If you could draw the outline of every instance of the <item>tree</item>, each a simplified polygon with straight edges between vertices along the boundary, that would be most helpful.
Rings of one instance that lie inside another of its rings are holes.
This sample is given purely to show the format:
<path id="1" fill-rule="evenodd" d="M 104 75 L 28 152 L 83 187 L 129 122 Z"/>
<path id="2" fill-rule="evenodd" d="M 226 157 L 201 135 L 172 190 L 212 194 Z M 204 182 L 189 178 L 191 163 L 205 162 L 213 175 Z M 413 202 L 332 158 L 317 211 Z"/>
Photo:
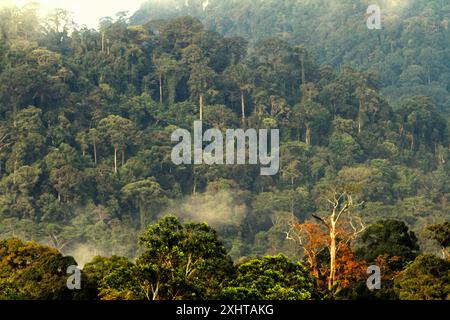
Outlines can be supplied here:
<path id="1" fill-rule="evenodd" d="M 254 85 L 254 81 L 251 69 L 246 65 L 241 63 L 236 65 L 231 66 L 227 71 L 229 78 L 237 84 L 240 90 L 241 105 L 242 123 L 245 123 L 246 111 L 245 94 L 248 93 L 255 88 Z"/>
<path id="2" fill-rule="evenodd" d="M 200 120 L 203 121 L 204 101 L 205 94 L 213 94 L 214 92 L 211 87 L 217 74 L 204 62 L 200 62 L 202 63 L 197 63 L 191 66 L 191 70 L 190 77 L 188 83 L 190 87 L 191 93 L 194 97 L 198 97 L 199 101 L 200 113 Z"/>
<path id="3" fill-rule="evenodd" d="M 450 262 L 439 258 L 433 255 L 421 255 L 416 258 L 413 263 L 408 266 L 395 280 L 395 284 L 396 290 L 398 290 L 400 299 L 405 300 L 448 300 L 450 297 Z"/>
<path id="4" fill-rule="evenodd" d="M 309 274 L 309 270 L 300 263 L 295 263 L 291 261 L 283 255 L 272 257 L 268 257 L 248 261 L 239 265 L 237 271 L 237 275 L 222 291 L 220 298 L 230 300 L 309 300 L 315 297 L 315 281 Z"/>
<path id="5" fill-rule="evenodd" d="M 391 266 L 394 269 L 400 269 L 417 256 L 419 249 L 418 240 L 414 232 L 410 231 L 408 227 L 404 222 L 395 220 L 381 220 L 376 223 L 368 227 L 361 236 L 360 240 L 361 243 L 357 251 L 359 256 L 367 261 L 372 262 L 378 257 L 387 254 L 389 258 L 398 257 L 396 264 Z"/>
<path id="6" fill-rule="evenodd" d="M 211 299 L 217 297 L 226 279 L 233 274 L 233 264 L 225 249 L 219 239 L 216 232 L 205 224 L 192 223 L 184 225 L 174 216 L 167 216 L 158 223 L 152 226 L 141 236 L 140 241 L 144 251 L 137 259 L 135 273 L 130 269 L 127 273 L 117 272 L 104 283 L 109 285 L 102 290 L 113 291 L 120 296 L 127 292 L 137 291 L 137 297 L 148 300 Z M 129 281 L 121 281 L 122 277 L 137 278 L 137 282 Z"/>
<path id="7" fill-rule="evenodd" d="M 139 228 L 146 228 L 146 214 L 155 200 L 161 197 L 163 190 L 153 177 L 147 179 L 129 184 L 123 187 L 121 191 L 126 198 L 133 199 L 136 204 L 136 206 L 139 210 Z"/>
<path id="8" fill-rule="evenodd" d="M 154 56 L 153 61 L 158 75 L 159 85 L 159 90 L 160 104 L 163 105 L 164 101 L 164 82 L 169 73 L 178 71 L 179 66 L 176 60 L 175 60 L 167 54 L 163 54 L 159 57 Z"/>
<path id="9" fill-rule="evenodd" d="M 296 105 L 293 109 L 293 115 L 304 130 L 304 134 L 305 142 L 308 146 L 312 145 L 312 138 L 313 130 L 316 129 L 321 128 L 325 129 L 327 127 L 328 117 L 328 111 L 324 107 L 319 104 L 309 100 L 305 98 L 301 103 Z"/>
<path id="10" fill-rule="evenodd" d="M 100 138 L 98 130 L 94 128 L 93 128 L 91 129 L 90 129 L 87 135 L 89 140 L 93 147 L 93 153 L 94 163 L 96 166 L 98 162 L 97 145 Z"/>
<path id="11" fill-rule="evenodd" d="M 109 280 L 113 278 L 116 272 L 125 271 L 125 274 L 129 270 L 133 270 L 134 266 L 127 258 L 123 257 L 114 256 L 106 258 L 98 256 L 93 258 L 93 260 L 85 265 L 83 269 L 83 276 L 82 280 L 85 284 L 82 291 L 81 296 L 76 297 L 86 300 L 96 300 L 101 298 L 105 300 L 117 299 L 119 296 L 114 296 L 114 292 L 105 289 L 110 286 Z M 123 296 L 120 298 L 132 298 L 128 296 Z"/>
<path id="12" fill-rule="evenodd" d="M 66 283 L 68 277 L 66 272 L 68 267 L 77 263 L 70 257 L 64 257 L 56 250 L 30 242 L 24 243 L 17 239 L 1 240 L 0 243 L 0 299 L 7 300 L 58 300 L 71 299 L 73 293 L 67 289 Z"/>
<path id="13" fill-rule="evenodd" d="M 449 253 L 447 248 L 450 246 L 450 222 L 443 222 L 445 223 L 433 225 L 426 227 L 427 235 L 430 239 L 435 240 L 441 247 L 441 248 L 443 259 L 449 258 Z"/>
<path id="14" fill-rule="evenodd" d="M 295 219 L 290 222 L 290 230 L 286 233 L 287 239 L 293 241 L 303 249 L 306 260 L 307 261 L 312 274 L 315 278 L 319 279 L 319 271 L 318 256 L 328 247 L 328 235 L 318 224 L 310 221 L 307 221 L 302 224 L 298 223 Z"/>
<path id="15" fill-rule="evenodd" d="M 83 174 L 78 170 L 72 166 L 67 165 L 60 168 L 56 168 L 50 171 L 50 181 L 58 193 L 58 200 L 63 202 L 67 202 L 80 197 L 81 186 L 83 182 L 84 178 Z"/>
<path id="16" fill-rule="evenodd" d="M 354 203 L 352 195 L 345 191 L 342 192 L 332 191 L 331 192 L 326 199 L 329 205 L 330 213 L 323 217 L 314 214 L 313 217 L 323 224 L 329 232 L 329 242 L 328 246 L 330 257 L 330 271 L 328 279 L 328 289 L 331 290 L 336 286 L 336 277 L 337 263 L 336 261 L 338 252 L 341 246 L 356 238 L 361 233 L 366 229 L 361 219 L 352 215 L 352 211 L 361 205 L 361 204 Z"/>
<path id="17" fill-rule="evenodd" d="M 98 130 L 103 133 L 110 142 L 114 149 L 114 173 L 118 173 L 118 152 L 121 147 L 122 153 L 122 167 L 125 163 L 125 153 L 126 147 L 132 140 L 134 132 L 134 128 L 133 123 L 129 120 L 119 116 L 112 115 L 100 121 Z"/>

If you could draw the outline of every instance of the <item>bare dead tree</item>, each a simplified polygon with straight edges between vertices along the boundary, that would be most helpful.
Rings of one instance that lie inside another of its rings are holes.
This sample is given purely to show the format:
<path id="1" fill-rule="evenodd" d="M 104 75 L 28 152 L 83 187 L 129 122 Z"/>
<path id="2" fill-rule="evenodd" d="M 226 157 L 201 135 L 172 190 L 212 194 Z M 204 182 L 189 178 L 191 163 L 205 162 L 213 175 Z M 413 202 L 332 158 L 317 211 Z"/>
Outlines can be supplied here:
<path id="1" fill-rule="evenodd" d="M 329 243 L 328 247 L 330 255 L 330 271 L 328 279 L 328 289 L 332 290 L 336 282 L 336 260 L 339 244 L 347 243 L 353 240 L 366 229 L 361 218 L 357 217 L 352 214 L 352 210 L 360 206 L 364 203 L 355 203 L 353 200 L 352 195 L 345 191 L 343 192 L 332 191 L 331 195 L 325 199 L 330 205 L 331 212 L 323 216 L 313 215 L 313 217 L 321 223 L 328 230 L 329 238 Z M 343 230 L 346 230 L 345 235 L 343 234 Z"/>

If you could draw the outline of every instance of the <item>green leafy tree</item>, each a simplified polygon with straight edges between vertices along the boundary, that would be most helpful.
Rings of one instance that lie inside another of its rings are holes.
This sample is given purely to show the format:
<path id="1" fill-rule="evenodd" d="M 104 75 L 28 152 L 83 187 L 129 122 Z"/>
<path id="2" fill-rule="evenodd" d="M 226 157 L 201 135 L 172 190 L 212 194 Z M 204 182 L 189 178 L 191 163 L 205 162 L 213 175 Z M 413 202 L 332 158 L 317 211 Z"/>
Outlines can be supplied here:
<path id="1" fill-rule="evenodd" d="M 24 243 L 16 239 L 5 240 L 0 241 L 0 299 L 7 300 L 56 300 L 71 299 L 72 295 L 71 291 L 67 289 L 66 283 L 68 277 L 66 272 L 68 267 L 77 263 L 70 257 L 63 257 L 57 250 L 34 243 Z"/>
<path id="2" fill-rule="evenodd" d="M 400 299 L 405 300 L 446 300 L 450 299 L 450 262 L 439 258 L 433 255 L 423 255 L 417 257 L 395 280 L 395 286 L 399 293 Z"/>
<path id="3" fill-rule="evenodd" d="M 139 210 L 139 228 L 145 228 L 147 224 L 146 218 L 147 218 L 146 214 L 151 207 L 152 203 L 162 195 L 163 191 L 159 184 L 158 184 L 154 178 L 150 178 L 129 184 L 123 187 L 121 191 L 126 198 L 133 199 L 136 204 L 136 206 Z"/>
<path id="4" fill-rule="evenodd" d="M 253 260 L 243 263 L 238 266 L 236 277 L 222 290 L 221 296 L 223 299 L 238 300 L 309 300 L 315 298 L 315 280 L 309 274 L 309 270 L 300 263 L 296 263 L 291 261 L 283 255 L 272 257 L 266 257 L 262 259 Z"/>
<path id="5" fill-rule="evenodd" d="M 442 253 L 444 259 L 449 257 L 449 253 L 447 248 L 450 246 L 450 222 L 445 222 L 441 224 L 432 225 L 427 227 L 426 230 L 428 234 L 427 235 L 430 239 L 435 240 L 440 246 L 441 247 Z"/>
<path id="6" fill-rule="evenodd" d="M 134 297 L 149 300 L 209 299 L 217 297 L 226 280 L 233 272 L 232 262 L 225 249 L 219 239 L 216 232 L 205 224 L 190 223 L 183 226 L 175 216 L 168 216 L 149 228 L 141 237 L 140 242 L 143 247 L 144 251 L 136 261 L 136 269 L 116 273 L 105 282 L 108 286 L 102 288 L 108 292 L 115 292 L 116 296 L 122 297 L 131 292 L 137 292 Z M 122 281 L 124 277 L 129 277 L 129 281 Z"/>
<path id="7" fill-rule="evenodd" d="M 125 153 L 126 147 L 132 140 L 134 132 L 134 128 L 133 123 L 129 120 L 119 116 L 112 115 L 100 121 L 98 130 L 103 133 L 110 142 L 114 149 L 114 173 L 118 173 L 118 154 L 120 148 L 122 152 L 122 167 L 125 163 Z"/>
<path id="8" fill-rule="evenodd" d="M 404 222 L 396 220 L 380 220 L 380 221 L 368 227 L 361 236 L 361 245 L 358 251 L 360 257 L 372 262 L 379 256 L 386 254 L 391 257 L 396 257 L 400 258 L 396 265 L 397 269 L 405 265 L 417 256 L 419 249 L 418 240 L 414 232 L 410 231 L 408 227 Z"/>

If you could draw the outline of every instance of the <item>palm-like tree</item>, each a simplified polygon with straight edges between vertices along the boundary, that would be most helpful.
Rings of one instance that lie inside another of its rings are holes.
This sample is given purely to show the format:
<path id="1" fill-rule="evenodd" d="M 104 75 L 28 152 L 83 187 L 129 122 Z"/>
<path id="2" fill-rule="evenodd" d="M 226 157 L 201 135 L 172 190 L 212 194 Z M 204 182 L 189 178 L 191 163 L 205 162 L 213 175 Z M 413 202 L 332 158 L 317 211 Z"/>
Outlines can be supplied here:
<path id="1" fill-rule="evenodd" d="M 246 108 L 245 98 L 245 94 L 250 92 L 255 89 L 253 72 L 251 70 L 247 65 L 241 63 L 231 66 L 227 72 L 230 79 L 237 84 L 240 90 L 241 103 L 242 121 L 244 124 L 245 120 Z"/>

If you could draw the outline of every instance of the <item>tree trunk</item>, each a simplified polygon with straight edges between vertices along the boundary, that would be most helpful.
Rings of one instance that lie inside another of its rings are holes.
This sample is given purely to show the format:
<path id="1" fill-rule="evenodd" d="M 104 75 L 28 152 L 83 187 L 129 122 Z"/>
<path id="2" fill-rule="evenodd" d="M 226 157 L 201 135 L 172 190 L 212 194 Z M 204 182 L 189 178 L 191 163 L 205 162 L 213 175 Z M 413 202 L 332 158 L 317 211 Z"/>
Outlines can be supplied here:
<path id="1" fill-rule="evenodd" d="M 121 158 L 122 162 L 121 160 L 122 164 L 122 168 L 125 164 L 125 157 L 126 149 L 124 145 L 122 148 L 122 160 Z"/>
<path id="2" fill-rule="evenodd" d="M 145 210 L 143 205 L 139 205 L 139 228 L 142 230 L 145 226 Z"/>
<path id="3" fill-rule="evenodd" d="M 305 142 L 309 147 L 311 144 L 311 129 L 309 125 L 307 125 L 306 128 L 306 138 Z"/>
<path id="4" fill-rule="evenodd" d="M 304 52 L 303 54 L 302 52 L 301 57 L 301 77 L 302 85 L 306 84 L 305 67 L 304 68 L 305 62 Z"/>
<path id="5" fill-rule="evenodd" d="M 160 103 L 162 106 L 163 102 L 163 76 L 161 73 L 159 77 L 160 89 Z"/>
<path id="6" fill-rule="evenodd" d="M 203 121 L 203 117 L 204 105 L 204 99 L 203 94 L 200 94 L 200 121 Z"/>
<path id="7" fill-rule="evenodd" d="M 245 108 L 246 110 L 245 104 L 245 100 L 244 91 L 241 90 L 241 101 L 242 117 L 242 123 L 245 123 Z"/>
<path id="8" fill-rule="evenodd" d="M 450 257 L 450 255 L 448 249 L 445 247 L 444 247 L 440 250 L 442 250 L 443 259 L 449 259 Z"/>
<path id="9" fill-rule="evenodd" d="M 193 194 L 195 197 L 196 193 L 196 173 L 195 164 L 193 167 Z"/>
<path id="10" fill-rule="evenodd" d="M 96 142 L 93 143 L 94 155 L 94 164 L 97 165 L 97 151 Z"/>
<path id="11" fill-rule="evenodd" d="M 16 158 L 14 162 L 13 173 L 13 185 L 16 185 L 16 178 L 17 164 L 17 160 Z"/>
<path id="12" fill-rule="evenodd" d="M 313 253 L 308 252 L 307 255 L 307 259 L 311 270 L 311 274 L 317 279 L 319 278 L 319 271 L 317 266 L 317 262 L 316 255 Z"/>
<path id="13" fill-rule="evenodd" d="M 328 282 L 328 289 L 331 291 L 335 283 L 336 263 L 336 233 L 334 217 L 333 216 L 331 220 L 330 231 L 330 272 Z"/>
<path id="14" fill-rule="evenodd" d="M 13 105 L 13 127 L 16 128 L 17 126 L 17 120 L 16 122 L 17 114 L 17 107 L 15 103 Z"/>
<path id="15" fill-rule="evenodd" d="M 361 105 L 358 113 L 358 134 L 361 134 L 362 130 L 362 110 Z"/>
<path id="16" fill-rule="evenodd" d="M 360 101 L 358 116 L 358 134 L 361 134 L 363 125 L 362 122 L 362 118 L 363 110 L 365 106 L 365 98 L 361 96 Z"/>
<path id="17" fill-rule="evenodd" d="M 118 168 L 117 164 L 118 160 L 118 148 L 116 147 L 114 147 L 114 173 L 116 173 L 116 175 L 118 171 L 117 167 Z"/>

